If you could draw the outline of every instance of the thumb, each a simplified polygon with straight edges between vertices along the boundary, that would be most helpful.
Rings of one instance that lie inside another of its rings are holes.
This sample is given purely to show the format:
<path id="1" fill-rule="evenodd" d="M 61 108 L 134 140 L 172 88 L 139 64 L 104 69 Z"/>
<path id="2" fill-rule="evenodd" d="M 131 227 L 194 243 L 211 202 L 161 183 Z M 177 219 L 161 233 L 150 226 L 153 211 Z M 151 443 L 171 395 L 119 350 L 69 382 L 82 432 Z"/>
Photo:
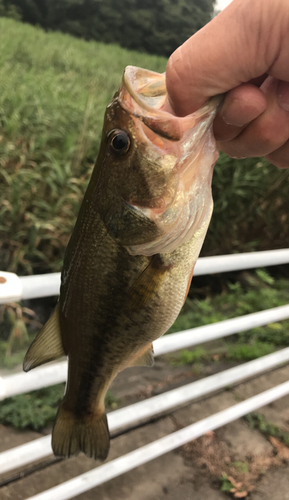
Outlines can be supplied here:
<path id="1" fill-rule="evenodd" d="M 169 103 L 175 113 L 182 116 L 191 113 L 202 106 L 209 97 L 226 92 L 243 83 L 259 77 L 266 73 L 289 82 L 289 69 L 288 65 L 289 53 L 289 17 L 288 0 L 242 0 L 234 0 L 228 7 L 175 51 L 169 59 L 166 72 L 167 86 Z"/>

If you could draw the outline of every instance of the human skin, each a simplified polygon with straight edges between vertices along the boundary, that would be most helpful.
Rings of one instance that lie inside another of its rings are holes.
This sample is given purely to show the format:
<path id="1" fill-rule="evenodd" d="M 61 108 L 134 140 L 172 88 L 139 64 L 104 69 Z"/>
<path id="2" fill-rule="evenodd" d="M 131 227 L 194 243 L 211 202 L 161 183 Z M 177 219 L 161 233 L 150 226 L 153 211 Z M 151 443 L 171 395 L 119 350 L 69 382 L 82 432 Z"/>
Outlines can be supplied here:
<path id="1" fill-rule="evenodd" d="M 168 60 L 166 73 L 168 96 L 167 110 L 181 116 L 191 113 L 201 107 L 211 96 L 226 93 L 223 104 L 214 122 L 214 133 L 220 149 L 229 155 L 236 158 L 264 156 L 272 163 L 281 168 L 289 168 L 289 0 L 234 0 L 229 6 L 176 50 Z"/>

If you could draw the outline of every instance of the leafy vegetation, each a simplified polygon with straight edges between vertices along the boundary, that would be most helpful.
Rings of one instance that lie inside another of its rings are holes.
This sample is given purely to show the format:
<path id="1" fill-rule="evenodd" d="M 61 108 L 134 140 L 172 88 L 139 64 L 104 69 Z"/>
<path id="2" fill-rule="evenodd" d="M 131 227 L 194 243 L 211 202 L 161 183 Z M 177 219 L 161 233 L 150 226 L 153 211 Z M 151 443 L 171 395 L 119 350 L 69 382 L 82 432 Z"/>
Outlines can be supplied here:
<path id="1" fill-rule="evenodd" d="M 28 394 L 24 394 L 5 399 L 5 400 L 0 403 L 0 423 L 7 425 L 12 425 L 16 428 L 21 429 L 29 428 L 37 431 L 48 425 L 53 423 L 56 413 L 58 405 L 63 397 L 64 389 L 64 384 L 60 384 L 55 386 L 41 389 Z"/>
<path id="2" fill-rule="evenodd" d="M 239 361 L 252 360 L 266 355 L 272 353 L 275 349 L 273 344 L 264 342 L 257 341 L 248 344 L 240 343 L 242 344 L 237 343 L 232 345 L 228 344 L 226 356 L 229 359 L 233 359 Z"/>
<path id="3" fill-rule="evenodd" d="M 257 429 L 266 436 L 271 436 L 277 439 L 289 447 L 289 433 L 284 431 L 274 424 L 266 419 L 263 415 L 257 412 L 254 412 L 249 414 L 244 417 L 245 420 L 249 425 L 252 429 Z"/>
<path id="4" fill-rule="evenodd" d="M 208 352 L 204 349 L 201 347 L 197 347 L 196 349 L 190 350 L 185 349 L 180 351 L 177 355 L 173 357 L 173 361 L 170 363 L 173 365 L 182 365 L 199 363 L 201 360 L 208 359 Z"/>
<path id="5" fill-rule="evenodd" d="M 272 344 L 260 341 L 254 341 L 251 343 L 241 343 L 238 339 L 234 342 L 230 341 L 222 342 L 222 347 L 207 350 L 201 347 L 191 350 L 186 349 L 170 356 L 170 361 L 173 366 L 178 365 L 193 365 L 194 372 L 198 371 L 203 367 L 201 361 L 219 362 L 221 358 L 239 361 L 249 361 L 269 354 L 275 351 L 275 346 Z"/>
<path id="6" fill-rule="evenodd" d="M 240 316 L 283 305 L 289 303 L 289 279 L 275 279 L 263 269 L 258 269 L 254 272 L 246 274 L 246 286 L 239 281 L 225 283 L 225 288 L 221 294 L 209 295 L 203 300 L 188 298 L 179 316 L 169 331 L 171 333 L 221 321 L 235 317 Z M 206 349 L 200 346 L 191 350 L 186 349 L 174 354 L 170 357 L 172 365 L 179 365 L 199 363 L 206 360 L 217 361 L 222 357 L 229 360 L 243 361 L 250 360 L 269 354 L 275 350 L 277 346 L 289 346 L 289 319 L 284 321 L 272 323 L 230 336 L 227 340 L 223 340 L 221 348 Z"/>
<path id="7" fill-rule="evenodd" d="M 6 425 L 11 425 L 18 429 L 30 429 L 38 431 L 53 423 L 55 418 L 58 406 L 63 397 L 65 385 L 64 383 L 34 391 L 28 394 L 24 394 L 8 398 L 0 402 L 0 423 Z M 107 408 L 116 409 L 118 405 L 118 401 L 109 390 L 106 395 L 105 402 Z"/>
<path id="8" fill-rule="evenodd" d="M 205 300 L 188 298 L 179 316 L 170 330 L 170 333 L 188 329 L 203 325 L 217 322 L 239 316 L 283 305 L 289 302 L 289 280 L 284 278 L 275 279 L 264 270 L 258 271 L 246 274 L 246 283 L 244 286 L 241 282 L 242 275 L 240 275 L 240 280 L 233 282 L 227 282 L 222 293 L 215 295 L 208 295 Z M 273 323 L 266 326 L 257 327 L 247 332 L 243 332 L 238 335 L 239 341 L 243 343 L 252 343 L 260 341 L 275 345 L 289 345 L 289 320 L 279 323 Z M 267 281 L 271 282 L 270 286 Z"/>
<path id="9" fill-rule="evenodd" d="M 15 18 L 16 16 L 26 22 L 39 25 L 49 30 L 59 30 L 80 37 L 110 43 L 116 43 L 124 47 L 150 53 L 169 56 L 175 49 L 211 19 L 213 8 L 214 0 L 147 0 L 143 2 L 139 0 L 122 0 L 122 2 L 115 0 L 60 0 L 56 2 L 52 0 L 1 0 L 0 7 L 0 14 Z"/>
<path id="10" fill-rule="evenodd" d="M 214 202 L 214 210 L 212 220 L 204 244 L 201 255 L 214 255 L 283 248 L 289 247 L 289 227 L 288 220 L 289 206 L 288 189 L 289 169 L 282 170 L 278 169 L 262 158 L 249 158 L 241 160 L 232 159 L 222 153 L 215 168 L 212 185 Z"/>
<path id="11" fill-rule="evenodd" d="M 0 268 L 24 274 L 60 271 L 66 245 L 74 225 L 76 216 L 98 151 L 104 110 L 120 83 L 124 67 L 129 64 L 145 67 L 163 73 L 167 62 L 164 58 L 142 54 L 122 49 L 118 46 L 80 40 L 58 33 L 46 33 L 39 29 L 0 16 Z M 215 210 L 202 253 L 206 255 L 285 247 L 289 245 L 289 226 L 287 219 L 289 211 L 288 186 L 289 169 L 281 171 L 262 159 L 249 159 L 238 161 L 222 155 L 214 171 L 213 190 L 215 201 Z"/>
<path id="12" fill-rule="evenodd" d="M 109 46 L 94 42 L 90 43 L 57 33 L 47 34 L 40 30 L 5 18 L 0 18 L 0 42 L 1 46 L 0 61 L 0 269 L 14 271 L 25 274 L 37 271 L 55 271 L 60 270 L 65 248 L 75 220 L 97 153 L 102 127 L 103 115 L 107 105 L 120 83 L 124 67 L 129 64 L 148 67 L 161 73 L 165 68 L 165 59 L 127 51 L 116 46 Z"/>

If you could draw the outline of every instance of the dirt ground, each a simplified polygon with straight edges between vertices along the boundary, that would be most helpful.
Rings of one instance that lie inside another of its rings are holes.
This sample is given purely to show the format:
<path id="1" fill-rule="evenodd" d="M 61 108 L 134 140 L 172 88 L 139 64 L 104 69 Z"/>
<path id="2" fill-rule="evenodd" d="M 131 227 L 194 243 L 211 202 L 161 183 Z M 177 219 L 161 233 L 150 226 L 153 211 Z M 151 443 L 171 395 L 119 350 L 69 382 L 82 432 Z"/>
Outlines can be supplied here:
<path id="1" fill-rule="evenodd" d="M 75 497 L 78 500 L 222 500 L 230 498 L 245 498 L 253 500 L 289 500 L 289 449 L 277 439 L 265 437 L 260 431 L 251 429 L 244 419 L 240 419 L 192 442 L 145 465 L 139 467 L 94 489 Z M 204 418 L 287 380 L 289 375 L 289 366 L 285 366 L 245 383 L 193 403 L 149 424 L 112 439 L 109 461 L 181 428 Z M 113 384 L 112 392 L 119 400 L 119 405 L 124 406 L 230 367 L 230 363 L 207 363 L 197 375 L 191 366 L 171 367 L 166 360 L 158 359 L 153 368 L 135 368 L 127 370 L 120 374 Z M 37 464 L 26 466 L 21 475 L 16 471 L 0 476 L 0 500 L 23 500 L 28 498 L 96 467 L 97 463 L 82 455 L 68 460 L 56 461 L 51 456 Z M 265 418 L 285 431 L 289 433 L 289 395 L 259 410 Z M 20 432 L 8 427 L 0 426 L 0 452 L 42 436 L 34 432 Z M 221 484 L 229 484 L 232 491 L 228 493 L 221 491 Z M 221 479 L 226 474 L 227 481 Z M 44 433 L 51 432 L 47 428 Z"/>

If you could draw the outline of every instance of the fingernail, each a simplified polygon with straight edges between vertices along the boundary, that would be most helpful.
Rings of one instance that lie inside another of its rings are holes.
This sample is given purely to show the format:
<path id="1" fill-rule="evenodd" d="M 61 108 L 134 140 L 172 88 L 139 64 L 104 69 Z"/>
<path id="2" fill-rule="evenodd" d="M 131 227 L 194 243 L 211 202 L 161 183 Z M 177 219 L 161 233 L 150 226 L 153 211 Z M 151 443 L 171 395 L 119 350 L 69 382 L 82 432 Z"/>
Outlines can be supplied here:
<path id="1" fill-rule="evenodd" d="M 286 111 L 289 111 L 289 82 L 281 81 L 280 81 L 278 85 L 277 90 L 278 99 L 280 107 Z"/>
<path id="2" fill-rule="evenodd" d="M 228 102 L 225 102 L 221 110 L 220 115 L 224 122 L 228 125 L 233 126 L 242 127 L 248 123 L 248 119 L 247 116 L 242 116 L 242 111 L 240 114 L 240 109 L 238 114 L 236 114 L 236 108 L 240 107 L 240 105 L 244 104 L 239 99 L 232 99 Z"/>

